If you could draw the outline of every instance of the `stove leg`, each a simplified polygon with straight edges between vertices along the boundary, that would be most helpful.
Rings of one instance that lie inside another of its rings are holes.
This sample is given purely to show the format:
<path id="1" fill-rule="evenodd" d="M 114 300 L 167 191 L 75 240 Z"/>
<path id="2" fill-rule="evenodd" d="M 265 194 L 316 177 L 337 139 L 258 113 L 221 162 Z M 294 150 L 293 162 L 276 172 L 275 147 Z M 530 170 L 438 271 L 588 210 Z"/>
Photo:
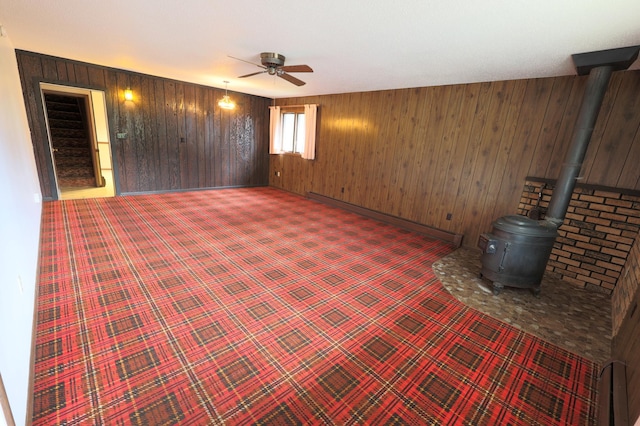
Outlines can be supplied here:
<path id="1" fill-rule="evenodd" d="M 535 297 L 538 297 L 540 293 L 541 290 L 540 287 L 536 287 L 531 289 L 532 293 Z"/>
<path id="2" fill-rule="evenodd" d="M 496 296 L 500 294 L 504 287 L 504 285 L 498 282 L 493 282 L 493 295 Z"/>

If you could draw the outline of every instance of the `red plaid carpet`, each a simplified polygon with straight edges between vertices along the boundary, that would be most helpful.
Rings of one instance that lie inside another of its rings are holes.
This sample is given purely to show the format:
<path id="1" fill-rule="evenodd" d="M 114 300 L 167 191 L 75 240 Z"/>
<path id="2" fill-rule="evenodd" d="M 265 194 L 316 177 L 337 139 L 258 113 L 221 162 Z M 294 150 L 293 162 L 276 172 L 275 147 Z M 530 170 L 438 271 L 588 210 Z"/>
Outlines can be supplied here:
<path id="1" fill-rule="evenodd" d="M 173 424 L 354 424 L 585 425 L 594 423 L 597 365 L 463 306 L 447 293 L 431 271 L 431 262 L 451 252 L 450 245 L 270 188 L 257 188 L 151 195 L 45 203 L 43 214 L 34 407 L 34 424 L 158 425 Z"/>

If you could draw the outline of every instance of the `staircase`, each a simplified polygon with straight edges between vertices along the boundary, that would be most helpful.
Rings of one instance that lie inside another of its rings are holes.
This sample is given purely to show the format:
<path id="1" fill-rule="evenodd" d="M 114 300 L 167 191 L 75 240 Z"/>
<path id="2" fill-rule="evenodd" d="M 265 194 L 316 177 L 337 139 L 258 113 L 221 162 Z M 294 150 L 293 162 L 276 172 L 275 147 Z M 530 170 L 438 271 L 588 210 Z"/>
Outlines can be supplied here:
<path id="1" fill-rule="evenodd" d="M 51 94 L 45 94 L 46 107 L 56 172 L 59 187 L 97 187 L 93 162 L 92 148 L 86 125 L 84 98 Z"/>

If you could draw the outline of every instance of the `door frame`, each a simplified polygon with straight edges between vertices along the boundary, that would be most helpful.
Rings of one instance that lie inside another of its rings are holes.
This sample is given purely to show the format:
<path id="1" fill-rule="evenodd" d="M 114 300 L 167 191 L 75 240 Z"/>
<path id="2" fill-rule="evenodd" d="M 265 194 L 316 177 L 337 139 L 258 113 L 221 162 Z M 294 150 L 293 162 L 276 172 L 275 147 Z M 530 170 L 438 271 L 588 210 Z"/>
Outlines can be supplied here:
<path id="1" fill-rule="evenodd" d="M 95 92 L 102 92 L 102 110 L 104 114 L 103 120 L 106 134 L 106 141 L 108 144 L 108 148 L 109 161 L 113 168 L 113 159 L 111 141 L 109 133 L 109 124 L 105 100 L 106 100 L 106 93 L 104 90 L 79 87 L 40 81 L 38 86 L 44 114 L 44 122 L 47 135 L 48 149 L 52 166 L 54 188 L 55 190 L 55 199 L 61 199 L 61 192 L 58 182 L 57 173 L 47 111 L 46 105 L 45 94 L 56 94 L 65 96 L 84 97 L 86 105 L 88 126 L 88 131 L 91 144 L 92 159 L 94 166 L 94 173 L 98 186 L 104 181 L 101 172 L 101 163 L 99 147 L 98 132 L 96 126 L 96 108 L 94 108 L 94 102 L 99 102 L 93 94 Z M 116 191 L 114 186 L 114 196 Z"/>

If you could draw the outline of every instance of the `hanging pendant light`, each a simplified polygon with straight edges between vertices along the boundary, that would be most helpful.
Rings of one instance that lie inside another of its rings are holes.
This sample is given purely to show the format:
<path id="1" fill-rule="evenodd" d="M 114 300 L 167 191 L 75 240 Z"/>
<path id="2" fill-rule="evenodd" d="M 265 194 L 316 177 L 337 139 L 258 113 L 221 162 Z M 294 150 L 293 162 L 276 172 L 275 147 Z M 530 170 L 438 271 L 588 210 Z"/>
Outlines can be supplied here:
<path id="1" fill-rule="evenodd" d="M 219 107 L 225 109 L 230 109 L 228 110 L 234 109 L 236 105 L 234 101 L 232 101 L 228 95 L 227 90 L 227 86 L 229 82 L 230 81 L 224 81 L 225 85 L 225 95 L 218 102 Z"/>

